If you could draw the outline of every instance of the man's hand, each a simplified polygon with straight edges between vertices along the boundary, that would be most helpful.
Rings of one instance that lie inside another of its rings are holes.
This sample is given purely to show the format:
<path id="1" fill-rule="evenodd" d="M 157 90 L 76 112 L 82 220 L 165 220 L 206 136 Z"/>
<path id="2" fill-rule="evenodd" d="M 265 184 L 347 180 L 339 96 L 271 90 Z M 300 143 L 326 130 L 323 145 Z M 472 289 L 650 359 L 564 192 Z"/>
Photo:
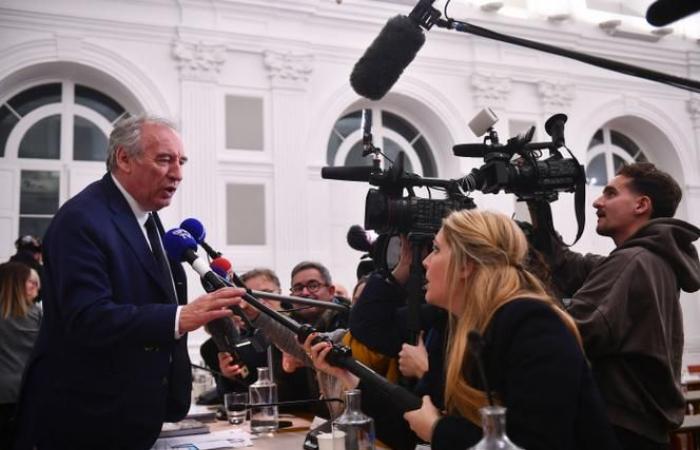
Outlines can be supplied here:
<path id="1" fill-rule="evenodd" d="M 240 366 L 235 363 L 234 359 L 230 353 L 224 352 L 219 352 L 218 354 L 219 368 L 222 374 L 227 378 L 232 379 L 242 376 L 242 370 Z"/>
<path id="2" fill-rule="evenodd" d="M 433 432 L 435 425 L 440 418 L 440 414 L 437 408 L 432 403 L 430 397 L 426 395 L 423 398 L 423 402 L 420 409 L 407 412 L 403 415 L 404 418 L 408 423 L 411 429 L 415 432 L 418 437 L 427 442 L 431 442 Z"/>
<path id="3" fill-rule="evenodd" d="M 240 296 L 246 293 L 244 289 L 227 287 L 199 297 L 193 301 L 183 306 L 180 312 L 178 327 L 178 333 L 183 334 L 192 331 L 213 320 L 232 316 L 232 311 L 226 307 L 236 304 L 240 301 Z"/>
<path id="4" fill-rule="evenodd" d="M 429 365 L 428 360 L 428 356 L 421 333 L 419 337 L 418 344 L 414 346 L 404 343 L 400 352 L 398 361 L 400 373 L 407 377 L 411 377 L 422 378 L 424 374 L 428 371 Z"/>
<path id="5" fill-rule="evenodd" d="M 304 367 L 304 363 L 297 358 L 287 353 L 282 352 L 282 368 L 285 373 L 294 373 L 298 369 Z"/>

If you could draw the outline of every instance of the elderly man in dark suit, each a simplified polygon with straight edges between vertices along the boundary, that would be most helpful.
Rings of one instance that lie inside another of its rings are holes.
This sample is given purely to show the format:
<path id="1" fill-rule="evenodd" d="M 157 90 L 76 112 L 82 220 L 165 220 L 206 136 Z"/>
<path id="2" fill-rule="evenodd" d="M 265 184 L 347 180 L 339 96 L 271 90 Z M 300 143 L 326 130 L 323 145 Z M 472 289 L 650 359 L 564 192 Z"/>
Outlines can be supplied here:
<path id="1" fill-rule="evenodd" d="M 230 315 L 227 308 L 243 291 L 228 287 L 200 297 L 187 304 L 185 274 L 180 264 L 170 264 L 164 253 L 160 239 L 163 229 L 155 212 L 169 205 L 182 178 L 182 165 L 187 161 L 180 137 L 169 122 L 155 117 L 142 116 L 121 120 L 111 132 L 107 165 L 108 173 L 64 204 L 56 214 L 44 238 L 45 286 L 44 319 L 34 353 L 26 371 L 19 412 L 19 433 L 15 448 L 62 449 L 149 449 L 157 437 L 163 422 L 181 420 L 189 409 L 191 380 L 186 341 L 187 333 L 212 320 Z"/>

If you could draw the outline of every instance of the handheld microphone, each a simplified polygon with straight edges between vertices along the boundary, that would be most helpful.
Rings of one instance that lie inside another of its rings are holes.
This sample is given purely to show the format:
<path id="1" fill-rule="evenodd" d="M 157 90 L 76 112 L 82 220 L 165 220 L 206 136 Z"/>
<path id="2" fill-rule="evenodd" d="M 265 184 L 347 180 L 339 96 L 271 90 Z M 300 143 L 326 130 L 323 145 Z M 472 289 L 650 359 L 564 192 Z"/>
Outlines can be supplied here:
<path id="1" fill-rule="evenodd" d="M 213 260 L 222 256 L 222 253 L 215 250 L 205 242 L 206 232 L 202 223 L 198 220 L 194 218 L 188 218 L 181 222 L 180 228 L 190 233 L 195 240 L 206 252 Z"/>
<path id="2" fill-rule="evenodd" d="M 413 18 L 402 15 L 398 15 L 389 20 L 378 35 L 355 65 L 350 77 L 351 86 L 357 94 L 372 100 L 379 100 L 387 93 L 396 82 L 404 70 L 413 60 L 425 41 L 425 37 L 417 22 Z"/>
<path id="3" fill-rule="evenodd" d="M 400 386 L 392 384 L 383 377 L 352 357 L 349 348 L 335 345 L 327 358 L 331 364 L 343 367 L 377 390 L 377 392 L 403 412 L 419 409 L 422 404 L 421 399 Z M 187 261 L 202 278 L 211 279 L 212 285 L 222 287 L 232 285 L 226 280 L 222 279 L 212 272 L 206 264 L 199 259 L 195 251 L 196 243 L 194 239 L 186 230 L 177 229 L 168 231 L 164 237 L 164 245 L 170 258 L 177 261 Z M 310 325 L 302 325 L 270 308 L 263 304 L 259 299 L 248 292 L 241 296 L 246 302 L 296 334 L 300 343 L 315 331 Z M 321 340 L 328 340 L 328 338 L 317 337 Z"/>
<path id="4" fill-rule="evenodd" d="M 226 268 L 226 275 L 218 274 L 228 281 L 232 281 L 236 286 L 245 287 L 243 282 L 238 277 L 231 269 L 231 264 L 229 261 L 222 257 L 222 253 L 215 250 L 204 241 L 206 234 L 205 228 L 201 222 L 194 218 L 188 218 L 182 222 L 181 227 L 183 230 L 189 232 L 198 244 L 205 250 L 209 257 L 213 259 L 212 263 L 218 260 L 216 268 L 211 268 L 216 272 Z"/>
<path id="5" fill-rule="evenodd" d="M 231 281 L 232 270 L 232 266 L 231 262 L 227 259 L 223 257 L 217 257 L 210 262 L 210 267 L 216 274 L 225 279 Z"/>
<path id="6" fill-rule="evenodd" d="M 212 290 L 217 290 L 228 285 L 220 277 L 210 270 L 207 264 L 196 254 L 197 243 L 190 233 L 182 229 L 174 229 L 167 232 L 163 237 L 163 245 L 170 259 L 178 262 L 185 261 L 189 263 Z M 232 321 L 227 318 L 219 318 L 208 323 L 207 327 L 219 351 L 230 353 L 241 368 L 240 378 L 247 386 L 255 381 L 255 375 L 249 370 L 239 348 L 250 344 L 242 341 L 240 335 Z M 237 305 L 230 308 L 245 321 L 247 317 Z"/>

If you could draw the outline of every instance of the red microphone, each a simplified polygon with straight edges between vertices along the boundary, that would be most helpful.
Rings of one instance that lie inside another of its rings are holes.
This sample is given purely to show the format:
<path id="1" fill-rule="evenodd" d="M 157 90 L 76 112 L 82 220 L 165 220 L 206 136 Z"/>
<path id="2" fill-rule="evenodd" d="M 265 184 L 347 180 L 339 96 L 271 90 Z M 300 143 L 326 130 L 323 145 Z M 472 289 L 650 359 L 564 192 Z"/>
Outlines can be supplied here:
<path id="1" fill-rule="evenodd" d="M 231 282 L 233 271 L 231 262 L 227 259 L 221 256 L 213 259 L 210 264 L 210 267 L 215 273 Z"/>

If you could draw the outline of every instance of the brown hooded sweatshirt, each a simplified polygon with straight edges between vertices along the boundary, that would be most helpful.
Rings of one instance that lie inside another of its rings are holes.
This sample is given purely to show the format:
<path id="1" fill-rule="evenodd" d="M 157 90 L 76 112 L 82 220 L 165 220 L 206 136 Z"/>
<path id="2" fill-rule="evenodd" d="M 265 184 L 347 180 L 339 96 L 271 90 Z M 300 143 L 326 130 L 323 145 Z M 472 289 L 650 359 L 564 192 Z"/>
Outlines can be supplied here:
<path id="1" fill-rule="evenodd" d="M 681 363 L 684 343 L 682 311 L 679 299 L 680 291 L 693 292 L 700 288 L 700 262 L 693 242 L 700 237 L 700 228 L 673 218 L 652 219 L 606 257 L 588 254 L 583 256 L 559 247 L 552 265 L 554 282 L 571 300 L 567 309 L 576 321 L 583 339 L 586 354 L 591 363 L 595 379 L 605 401 L 611 423 L 658 442 L 667 442 L 669 431 L 679 426 L 683 421 L 685 405 L 680 383 Z"/>

